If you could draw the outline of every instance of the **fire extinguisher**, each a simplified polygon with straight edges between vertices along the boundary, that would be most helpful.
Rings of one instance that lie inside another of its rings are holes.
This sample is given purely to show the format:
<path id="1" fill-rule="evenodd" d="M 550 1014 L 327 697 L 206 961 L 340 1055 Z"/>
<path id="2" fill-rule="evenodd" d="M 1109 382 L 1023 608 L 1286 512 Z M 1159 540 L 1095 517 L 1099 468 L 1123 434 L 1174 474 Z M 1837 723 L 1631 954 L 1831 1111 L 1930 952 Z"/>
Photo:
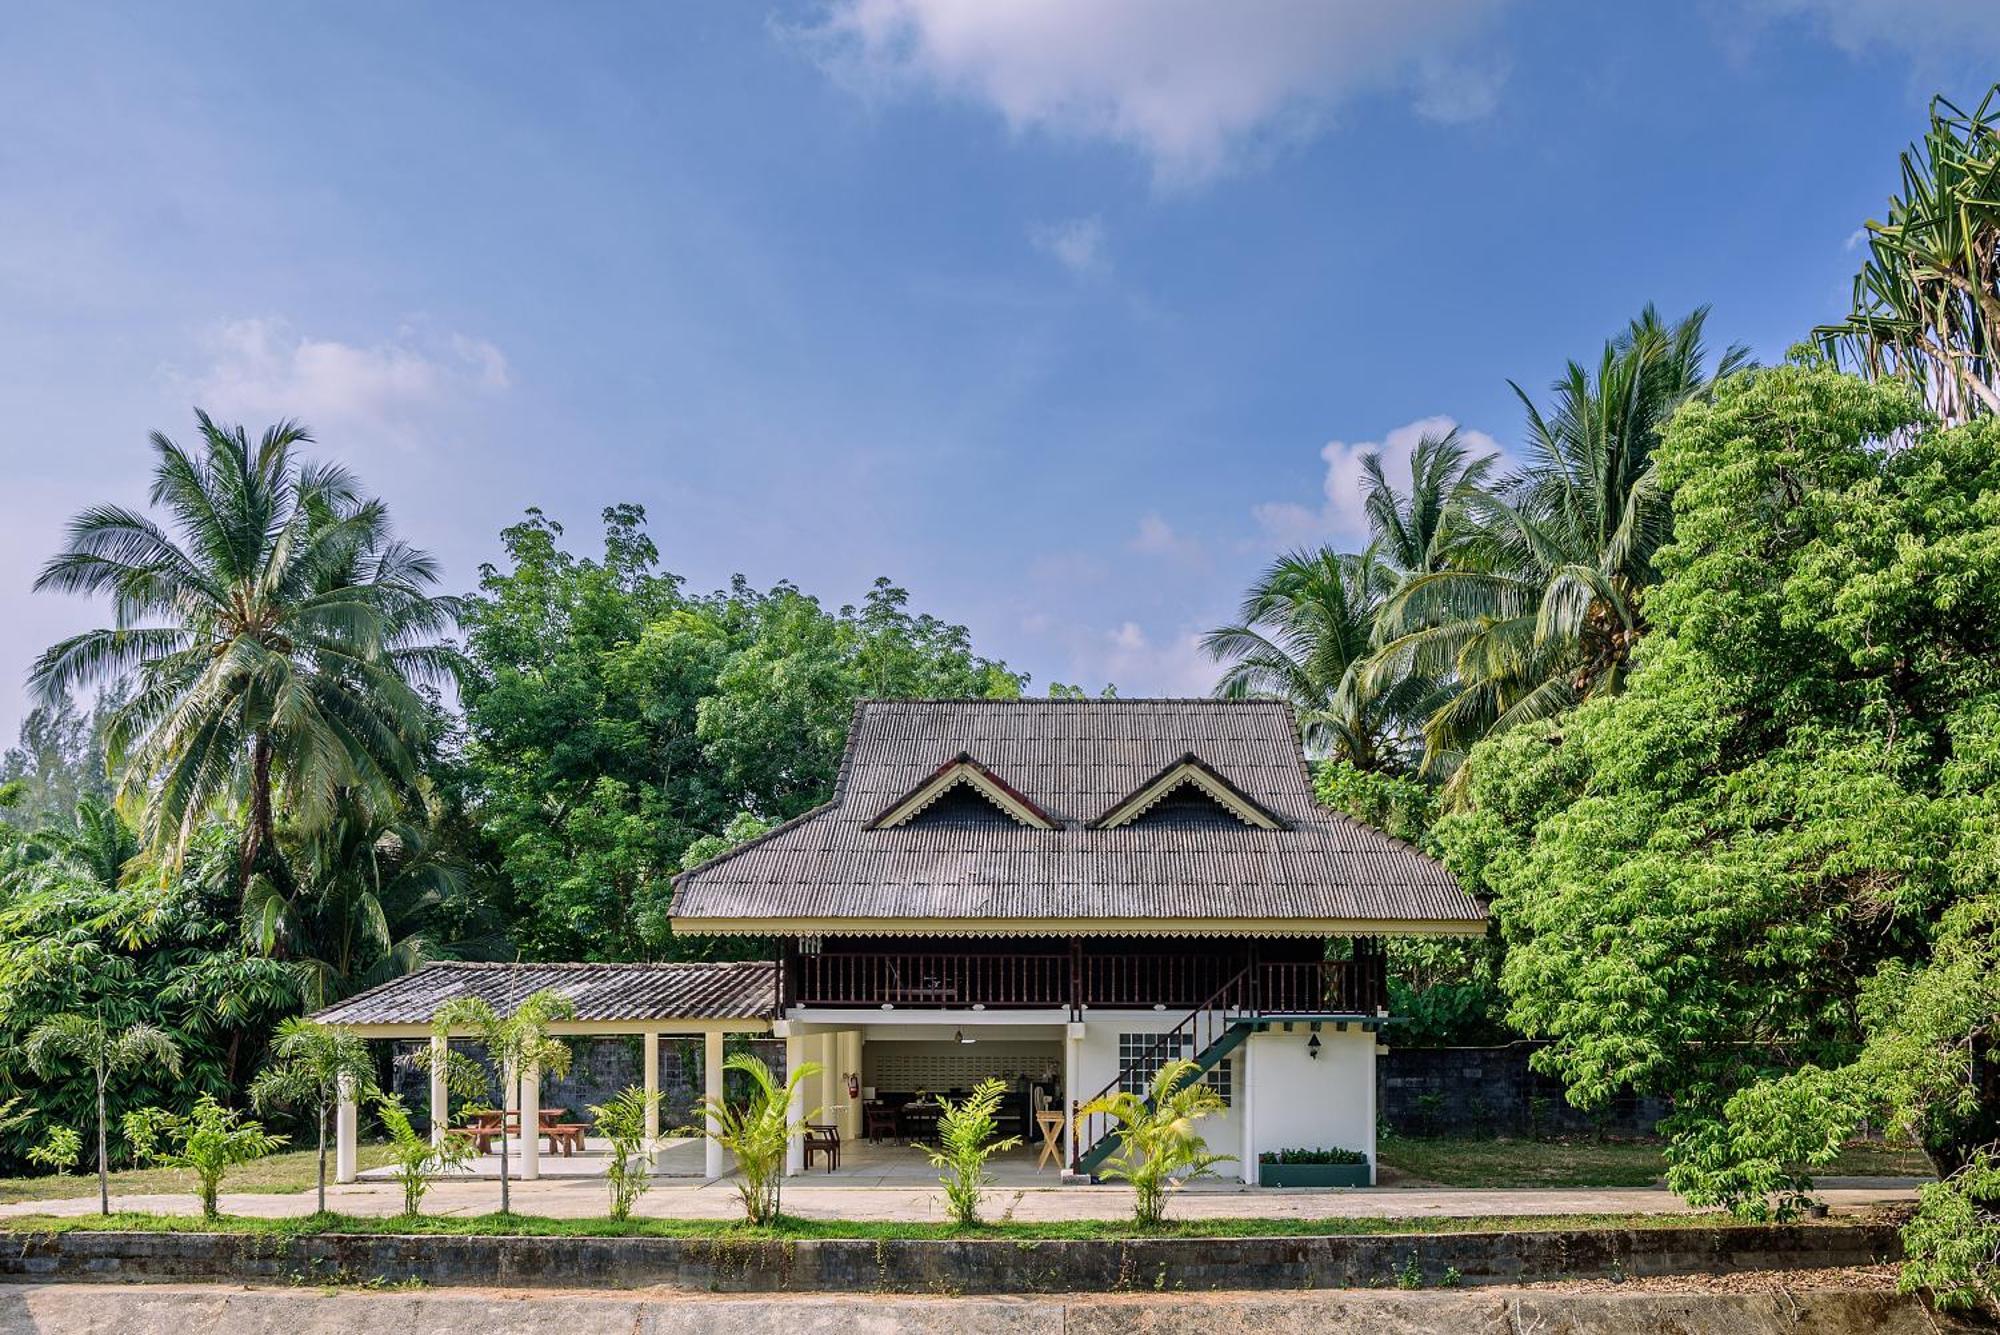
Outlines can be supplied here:
<path id="1" fill-rule="evenodd" d="M 850 1099 L 859 1097 L 860 1089 L 858 1075 L 854 1073 L 849 1073 L 846 1078 L 847 1094 Z"/>

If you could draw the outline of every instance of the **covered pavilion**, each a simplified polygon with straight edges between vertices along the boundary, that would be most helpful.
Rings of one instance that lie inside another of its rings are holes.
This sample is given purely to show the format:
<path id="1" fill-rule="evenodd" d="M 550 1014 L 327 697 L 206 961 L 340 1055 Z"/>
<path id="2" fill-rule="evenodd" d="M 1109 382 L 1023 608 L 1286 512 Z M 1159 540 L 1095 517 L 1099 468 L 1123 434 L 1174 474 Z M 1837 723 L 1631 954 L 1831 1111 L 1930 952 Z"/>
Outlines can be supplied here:
<path id="1" fill-rule="evenodd" d="M 704 1045 L 703 1088 L 706 1096 L 721 1097 L 725 1038 L 729 1035 L 769 1035 L 778 1002 L 776 966 L 768 961 L 724 963 L 516 964 L 437 962 L 327 1007 L 312 1017 L 320 1022 L 341 1025 L 370 1040 L 428 1040 L 439 1058 L 451 1039 L 471 1039 L 470 1033 L 438 1035 L 431 1022 L 445 1004 L 465 996 L 481 998 L 503 1015 L 537 992 L 553 991 L 570 1001 L 575 1017 L 550 1028 L 562 1038 L 637 1036 L 643 1044 L 643 1087 L 650 1096 L 659 1093 L 660 1039 L 700 1037 Z M 527 1133 L 510 1142 L 510 1173 L 523 1181 L 541 1177 L 541 1137 L 533 1132 L 540 1122 L 541 1071 L 530 1069 L 502 1073 L 504 1105 Z M 351 1087 L 339 1101 L 336 1123 L 336 1178 L 342 1184 L 357 1180 L 359 1110 Z M 432 1060 L 429 1084 L 429 1113 L 432 1138 L 441 1138 L 450 1123 L 442 1060 Z M 720 1144 L 704 1141 L 703 1177 L 713 1181 L 730 1171 Z M 648 1144 L 660 1143 L 658 1105 L 654 1101 Z"/>

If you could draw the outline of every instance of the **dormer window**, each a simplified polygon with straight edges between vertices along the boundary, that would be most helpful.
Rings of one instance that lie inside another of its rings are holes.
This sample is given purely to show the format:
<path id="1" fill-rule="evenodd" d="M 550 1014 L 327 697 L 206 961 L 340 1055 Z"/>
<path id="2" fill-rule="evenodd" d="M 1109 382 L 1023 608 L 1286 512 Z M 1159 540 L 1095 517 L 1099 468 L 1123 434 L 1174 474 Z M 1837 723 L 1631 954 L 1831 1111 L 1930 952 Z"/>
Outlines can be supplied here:
<path id="1" fill-rule="evenodd" d="M 1232 820 L 1255 829 L 1278 830 L 1288 828 L 1285 822 L 1191 752 L 1153 777 L 1094 821 L 1090 828 L 1111 829 L 1138 824 L 1171 824 L 1179 826 L 1199 826 L 1220 819 Z"/>
<path id="2" fill-rule="evenodd" d="M 1058 828 L 1058 822 L 1035 803 L 966 753 L 961 753 L 868 822 L 865 829 L 876 830 L 906 826 L 922 817 L 927 825 L 933 820 L 957 826 L 974 826 L 990 822 L 995 814 L 1027 828 L 1049 831 Z"/>

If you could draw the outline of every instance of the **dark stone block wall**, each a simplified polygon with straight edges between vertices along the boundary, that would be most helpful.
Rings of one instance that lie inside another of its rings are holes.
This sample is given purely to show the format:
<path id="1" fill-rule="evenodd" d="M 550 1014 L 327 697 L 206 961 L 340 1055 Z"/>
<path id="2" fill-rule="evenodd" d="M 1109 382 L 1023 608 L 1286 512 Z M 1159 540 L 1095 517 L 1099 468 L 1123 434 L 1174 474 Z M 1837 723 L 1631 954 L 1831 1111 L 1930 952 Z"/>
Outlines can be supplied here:
<path id="1" fill-rule="evenodd" d="M 1377 1060 L 1377 1108 L 1382 1123 L 1396 1133 L 1407 1135 L 1518 1135 L 1581 1134 L 1650 1135 L 1671 1106 L 1664 1100 L 1624 1092 L 1603 1109 L 1584 1112 L 1566 1103 L 1560 1082 L 1530 1070 L 1532 1052 L 1544 1044 L 1523 1041 L 1504 1046 L 1483 1048 L 1395 1049 Z"/>
<path id="2" fill-rule="evenodd" d="M 627 1087 L 643 1085 L 643 1041 L 638 1035 L 570 1039 L 572 1066 L 565 1077 L 544 1081 L 542 1107 L 564 1107 L 576 1120 L 589 1121 L 589 1106 L 606 1103 Z M 703 1090 L 704 1041 L 701 1035 L 684 1036 L 665 1034 L 660 1038 L 660 1125 L 664 1131 L 693 1124 L 694 1107 Z M 392 1089 L 403 1099 L 417 1125 L 428 1130 L 429 1075 L 420 1058 L 428 1042 L 395 1042 L 391 1070 Z M 746 1049 L 767 1063 L 779 1081 L 785 1078 L 784 1042 L 770 1039 L 731 1039 L 727 1051 Z M 477 1046 L 455 1042 L 453 1050 L 486 1064 Z M 500 1104 L 499 1083 L 489 1067 L 490 1104 Z M 739 1092 L 733 1079 L 729 1090 L 734 1097 Z"/>

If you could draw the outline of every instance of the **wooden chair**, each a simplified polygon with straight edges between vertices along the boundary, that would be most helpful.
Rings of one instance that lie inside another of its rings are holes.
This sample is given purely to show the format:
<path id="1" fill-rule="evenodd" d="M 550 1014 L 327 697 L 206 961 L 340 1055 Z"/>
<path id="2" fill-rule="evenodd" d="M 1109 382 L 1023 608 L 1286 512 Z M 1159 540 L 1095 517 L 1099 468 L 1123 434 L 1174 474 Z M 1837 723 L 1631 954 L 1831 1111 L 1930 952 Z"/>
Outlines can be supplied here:
<path id="1" fill-rule="evenodd" d="M 872 1102 L 864 1106 L 865 1135 L 870 1142 L 878 1143 L 885 1138 L 893 1140 L 898 1138 L 898 1119 L 895 1109 L 878 1102 Z"/>
<path id="2" fill-rule="evenodd" d="M 808 1123 L 804 1143 L 804 1163 L 807 1170 L 812 1167 L 815 1154 L 825 1155 L 827 1162 L 826 1171 L 830 1173 L 838 1168 L 841 1142 L 838 1125 Z"/>

